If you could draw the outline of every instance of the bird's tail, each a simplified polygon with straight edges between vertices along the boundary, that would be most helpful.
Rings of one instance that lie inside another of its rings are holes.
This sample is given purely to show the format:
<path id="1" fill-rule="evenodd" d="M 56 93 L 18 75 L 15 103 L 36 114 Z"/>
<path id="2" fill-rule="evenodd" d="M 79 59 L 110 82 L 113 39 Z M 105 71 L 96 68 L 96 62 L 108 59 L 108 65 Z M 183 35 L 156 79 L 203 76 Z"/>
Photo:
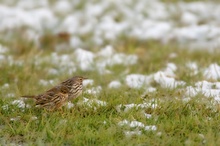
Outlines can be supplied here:
<path id="1" fill-rule="evenodd" d="M 35 96 L 29 95 L 25 95 L 20 97 L 27 98 L 35 98 Z"/>

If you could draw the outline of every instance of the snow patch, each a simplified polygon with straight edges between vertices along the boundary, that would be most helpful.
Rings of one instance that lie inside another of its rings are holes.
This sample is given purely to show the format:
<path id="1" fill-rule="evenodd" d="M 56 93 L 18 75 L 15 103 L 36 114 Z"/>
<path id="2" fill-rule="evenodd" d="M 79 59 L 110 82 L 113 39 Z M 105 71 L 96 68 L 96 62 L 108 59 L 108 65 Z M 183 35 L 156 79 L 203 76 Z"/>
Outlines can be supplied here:
<path id="1" fill-rule="evenodd" d="M 94 80 L 90 79 L 87 79 L 83 81 L 83 86 L 85 87 L 91 85 L 95 84 L 94 83 Z"/>
<path id="2" fill-rule="evenodd" d="M 111 81 L 108 86 L 110 88 L 120 88 L 121 86 L 121 82 L 114 80 L 116 81 Z"/>
<path id="3" fill-rule="evenodd" d="M 193 75 L 199 74 L 198 73 L 198 67 L 196 62 L 189 62 L 185 64 L 187 65 L 186 66 L 192 74 Z"/>
<path id="4" fill-rule="evenodd" d="M 152 76 L 147 76 L 139 74 L 129 74 L 131 75 L 127 75 L 126 78 L 126 84 L 131 88 L 141 88 L 141 87 L 149 85 L 152 80 Z"/>
<path id="5" fill-rule="evenodd" d="M 74 107 L 74 104 L 70 102 L 66 102 L 68 103 L 66 105 L 68 109 L 70 109 Z"/>
<path id="6" fill-rule="evenodd" d="M 177 87 L 178 86 L 184 86 L 186 83 L 183 81 L 177 81 L 173 78 L 169 77 L 166 76 L 164 72 L 158 71 L 160 72 L 158 72 L 154 75 L 154 79 L 157 83 L 161 85 L 161 87 L 166 88 L 170 88 L 172 89 Z"/>
<path id="7" fill-rule="evenodd" d="M 12 105 L 16 105 L 18 108 L 22 108 L 22 109 L 26 108 L 30 108 L 30 105 L 23 103 L 25 102 L 21 99 L 17 100 L 15 100 L 11 102 Z"/>
<path id="8" fill-rule="evenodd" d="M 106 106 L 108 104 L 104 101 L 103 101 L 96 99 L 89 99 L 84 97 L 82 102 L 77 103 L 80 105 L 85 105 L 90 108 L 93 108 L 95 111 L 97 108 L 98 107 Z"/>
<path id="9" fill-rule="evenodd" d="M 77 63 L 79 66 L 81 70 L 85 71 L 89 71 L 94 69 L 94 58 L 95 56 L 92 52 L 84 50 L 79 48 L 79 50 L 78 48 L 75 52 L 75 56 L 77 61 Z"/>
<path id="10" fill-rule="evenodd" d="M 148 126 L 145 125 L 141 122 L 135 120 L 133 121 L 132 121 L 125 120 L 121 121 L 117 124 L 120 126 L 128 126 L 132 128 L 138 127 L 136 128 L 142 128 L 146 131 L 156 131 L 157 129 L 158 128 L 154 125 Z"/>
<path id="11" fill-rule="evenodd" d="M 185 91 L 185 95 L 188 97 L 193 97 L 197 95 L 198 93 L 202 93 L 204 96 L 209 97 L 213 97 L 215 101 L 220 102 L 220 87 L 219 89 L 220 84 L 219 82 L 215 82 L 213 83 L 206 81 L 202 81 L 195 83 L 195 87 L 189 86 L 187 87 Z"/>
<path id="12" fill-rule="evenodd" d="M 150 103 L 135 104 L 134 103 L 123 105 L 121 104 L 116 107 L 117 111 L 120 112 L 123 110 L 125 112 L 127 112 L 132 109 L 136 109 L 136 110 L 140 109 L 153 108 L 153 109 L 157 108 L 158 104 L 157 106 L 157 102 L 156 104 L 155 101 L 151 100 L 153 101 L 148 102 Z"/>
<path id="13" fill-rule="evenodd" d="M 143 133 L 139 130 L 134 130 L 136 131 L 124 131 L 124 134 L 129 137 L 133 136 L 134 135 L 141 135 Z"/>
<path id="14" fill-rule="evenodd" d="M 86 93 L 96 95 L 100 93 L 102 89 L 102 87 L 100 86 L 96 86 L 98 87 L 93 87 L 90 89 L 88 89 L 84 92 Z"/>
<path id="15" fill-rule="evenodd" d="M 206 79 L 216 80 L 220 79 L 220 66 L 218 64 L 214 63 L 215 64 L 211 64 L 208 68 L 206 68 L 203 74 Z"/>
<path id="16" fill-rule="evenodd" d="M 49 80 L 49 81 L 41 79 L 40 78 L 39 85 L 45 86 L 52 85 L 54 84 L 54 80 Z"/>

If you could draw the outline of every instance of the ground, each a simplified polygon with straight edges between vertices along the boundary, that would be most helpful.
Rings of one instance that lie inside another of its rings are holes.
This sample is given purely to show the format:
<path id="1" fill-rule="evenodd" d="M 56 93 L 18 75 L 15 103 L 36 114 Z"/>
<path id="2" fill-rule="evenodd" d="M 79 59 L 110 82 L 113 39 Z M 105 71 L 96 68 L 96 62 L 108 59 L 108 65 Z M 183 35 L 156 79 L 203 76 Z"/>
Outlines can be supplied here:
<path id="1" fill-rule="evenodd" d="M 121 3 L 114 1 L 103 1 L 98 4 L 95 0 L 87 3 L 65 1 L 61 2 L 46 1 L 30 2 L 19 2 L 15 5 L 2 1 L 0 15 L 4 21 L 0 26 L 0 114 L 0 145 L 218 145 L 220 141 L 219 111 L 220 93 L 220 68 L 218 39 L 220 34 L 216 12 L 219 6 L 206 1 L 196 2 L 162 1 L 135 3 L 136 9 L 131 8 L 132 1 L 125 1 Z M 68 78 L 77 75 L 89 78 L 84 81 L 83 94 L 59 110 L 51 112 L 35 107 L 33 100 L 21 98 L 22 95 L 34 95 L 39 94 Z M 155 14 L 149 9 L 145 11 L 141 4 L 161 8 Z M 144 14 L 131 19 L 126 16 Z M 180 13 L 175 14 L 172 9 L 178 9 Z M 213 9 L 213 13 L 208 13 L 203 10 L 210 11 Z M 82 19 L 82 15 L 89 19 Z M 76 8 L 76 12 L 70 8 Z M 56 22 L 63 19 L 61 23 Z M 32 18 L 35 13 L 35 19 Z"/>

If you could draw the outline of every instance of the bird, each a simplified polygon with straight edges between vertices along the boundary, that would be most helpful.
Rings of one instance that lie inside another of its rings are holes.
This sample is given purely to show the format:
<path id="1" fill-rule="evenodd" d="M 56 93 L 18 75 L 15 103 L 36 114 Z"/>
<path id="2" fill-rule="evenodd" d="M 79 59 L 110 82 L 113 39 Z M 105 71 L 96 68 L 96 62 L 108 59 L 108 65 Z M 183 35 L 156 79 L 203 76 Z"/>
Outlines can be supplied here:
<path id="1" fill-rule="evenodd" d="M 83 80 L 87 79 L 87 78 L 80 76 L 75 76 L 71 78 L 64 81 L 48 90 L 41 94 L 37 95 L 25 95 L 20 97 L 27 98 L 32 98 L 36 100 L 36 106 L 44 108 L 50 111 L 56 110 L 60 108 L 66 104 L 67 102 L 72 100 L 77 97 L 81 95 L 83 90 Z"/>

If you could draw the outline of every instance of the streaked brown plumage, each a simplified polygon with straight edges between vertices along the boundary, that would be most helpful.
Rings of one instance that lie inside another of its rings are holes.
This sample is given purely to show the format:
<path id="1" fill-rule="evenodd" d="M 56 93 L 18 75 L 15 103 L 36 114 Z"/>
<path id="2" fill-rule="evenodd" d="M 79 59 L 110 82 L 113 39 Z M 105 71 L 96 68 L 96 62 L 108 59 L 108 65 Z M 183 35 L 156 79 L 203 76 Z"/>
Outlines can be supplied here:
<path id="1" fill-rule="evenodd" d="M 85 78 L 80 76 L 76 76 L 62 82 L 56 86 L 52 88 L 41 94 L 34 96 L 23 96 L 21 97 L 30 98 L 34 98 L 36 101 L 36 105 L 47 109 L 49 110 L 53 110 L 57 109 L 61 107 L 68 101 L 73 99 L 77 97 L 82 93 L 83 85 L 82 83 Z"/>

